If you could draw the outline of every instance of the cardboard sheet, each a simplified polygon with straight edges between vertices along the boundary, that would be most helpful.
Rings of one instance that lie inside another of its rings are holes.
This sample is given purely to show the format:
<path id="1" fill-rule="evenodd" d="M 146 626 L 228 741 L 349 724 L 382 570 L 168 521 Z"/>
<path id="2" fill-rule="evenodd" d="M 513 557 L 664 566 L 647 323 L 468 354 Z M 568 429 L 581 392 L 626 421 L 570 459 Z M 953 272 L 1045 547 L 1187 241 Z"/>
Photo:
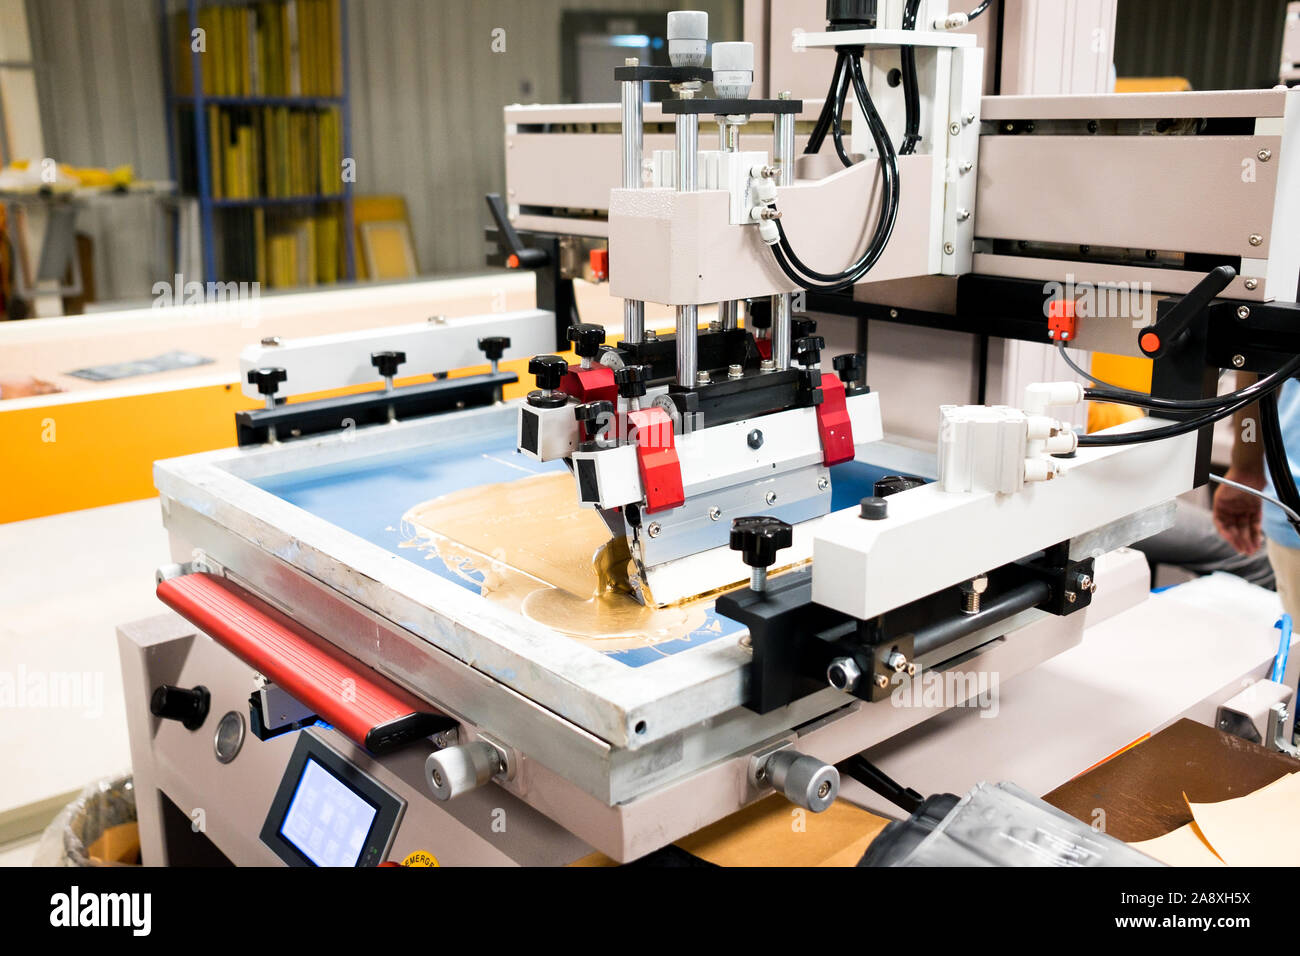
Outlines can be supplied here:
<path id="1" fill-rule="evenodd" d="M 1132 848 L 1168 865 L 1176 867 L 1221 867 L 1225 865 L 1205 840 L 1195 821 L 1160 837 L 1129 844 Z"/>
<path id="2" fill-rule="evenodd" d="M 1292 773 L 1246 796 L 1216 803 L 1188 803 L 1194 818 L 1209 845 L 1229 866 L 1300 866 L 1300 773 Z"/>

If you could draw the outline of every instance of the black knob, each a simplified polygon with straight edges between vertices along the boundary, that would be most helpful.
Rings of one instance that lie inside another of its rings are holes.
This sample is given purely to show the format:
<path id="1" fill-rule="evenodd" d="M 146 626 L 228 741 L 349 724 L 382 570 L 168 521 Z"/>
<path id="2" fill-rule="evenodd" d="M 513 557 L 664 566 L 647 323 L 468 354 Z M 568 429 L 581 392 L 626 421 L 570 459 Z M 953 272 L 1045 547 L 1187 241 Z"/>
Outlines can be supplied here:
<path id="1" fill-rule="evenodd" d="M 807 368 L 819 364 L 821 350 L 825 348 L 824 338 L 820 336 L 808 335 L 797 339 L 795 343 L 796 356 L 799 363 Z"/>
<path id="2" fill-rule="evenodd" d="M 817 321 L 813 319 L 805 317 L 791 319 L 791 326 L 792 340 L 796 342 L 801 339 L 814 335 L 817 329 Z"/>
<path id="3" fill-rule="evenodd" d="M 529 363 L 528 370 L 530 374 L 534 375 L 539 389 L 549 392 L 557 390 L 568 371 L 568 363 L 558 355 L 540 355 L 532 358 Z"/>
<path id="4" fill-rule="evenodd" d="M 888 504 L 885 498 L 877 496 L 862 498 L 860 504 L 860 518 L 868 520 L 882 520 L 888 517 Z"/>
<path id="5" fill-rule="evenodd" d="M 479 349 L 484 352 L 489 361 L 497 361 L 503 356 L 504 352 L 511 344 L 511 338 L 503 336 L 490 336 L 479 339 L 477 343 Z"/>
<path id="6" fill-rule="evenodd" d="M 406 362 L 406 353 L 401 351 L 379 351 L 371 354 L 371 363 L 384 378 L 391 378 L 395 376 L 399 367 Z"/>
<path id="7" fill-rule="evenodd" d="M 155 688 L 151 696 L 150 709 L 154 715 L 162 718 L 180 721 L 187 729 L 193 731 L 201 727 L 208 713 L 210 702 L 210 694 L 206 687 L 199 685 L 191 689 L 182 688 L 164 684 Z"/>
<path id="8" fill-rule="evenodd" d="M 649 374 L 649 367 L 640 365 L 628 365 L 616 370 L 614 375 L 619 394 L 623 398 L 638 398 L 644 396 L 647 391 L 646 380 Z"/>
<path id="9" fill-rule="evenodd" d="M 923 479 L 911 476 L 891 475 L 883 477 L 874 482 L 873 490 L 876 497 L 882 499 L 921 486 L 926 483 Z"/>
<path id="10" fill-rule="evenodd" d="M 826 16 L 831 31 L 865 29 L 875 28 L 878 21 L 877 0 L 827 0 Z"/>
<path id="11" fill-rule="evenodd" d="M 278 391 L 279 385 L 287 381 L 287 373 L 285 369 L 278 367 L 265 367 L 250 370 L 247 375 L 248 382 L 257 386 L 259 393 L 263 395 L 273 395 Z"/>
<path id="12" fill-rule="evenodd" d="M 778 551 L 791 547 L 793 540 L 793 532 L 791 524 L 770 516 L 747 516 L 733 520 L 730 538 L 730 549 L 741 552 L 744 563 L 753 568 L 770 568 L 776 561 Z"/>
<path id="13" fill-rule="evenodd" d="M 614 405 L 609 401 L 597 401 L 575 406 L 574 413 L 577 420 L 585 425 L 593 426 L 599 423 L 603 416 L 613 415 Z"/>
<path id="14" fill-rule="evenodd" d="M 770 329 L 772 325 L 771 304 L 770 299 L 761 299 L 757 300 L 750 300 L 748 325 L 754 329 Z"/>
<path id="15" fill-rule="evenodd" d="M 858 383 L 866 363 L 865 355 L 861 353 L 847 353 L 834 357 L 833 362 L 833 367 L 844 384 L 849 385 Z"/>
<path id="16" fill-rule="evenodd" d="M 568 341 L 573 342 L 576 354 L 582 358 L 593 359 L 598 355 L 606 337 L 605 329 L 601 325 L 582 323 L 569 326 L 567 334 Z"/>

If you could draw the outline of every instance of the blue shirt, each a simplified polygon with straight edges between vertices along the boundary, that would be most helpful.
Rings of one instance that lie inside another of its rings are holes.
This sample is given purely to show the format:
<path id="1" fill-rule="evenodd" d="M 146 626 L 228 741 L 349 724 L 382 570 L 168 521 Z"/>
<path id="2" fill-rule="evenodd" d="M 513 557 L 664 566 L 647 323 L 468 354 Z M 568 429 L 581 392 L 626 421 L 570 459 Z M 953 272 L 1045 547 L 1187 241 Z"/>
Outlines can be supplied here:
<path id="1" fill-rule="evenodd" d="M 1300 469 L 1296 468 L 1300 460 L 1300 383 L 1295 379 L 1288 379 L 1278 394 L 1278 409 L 1283 440 L 1295 479 L 1300 485 Z M 1290 524 L 1285 513 L 1273 503 L 1265 502 L 1263 506 L 1262 523 L 1264 533 L 1271 541 L 1295 549 L 1300 549 L 1300 537 Z M 1276 492 L 1270 475 L 1265 490 L 1268 494 L 1276 496 Z M 1262 434 L 1255 437 L 1262 442 Z"/>

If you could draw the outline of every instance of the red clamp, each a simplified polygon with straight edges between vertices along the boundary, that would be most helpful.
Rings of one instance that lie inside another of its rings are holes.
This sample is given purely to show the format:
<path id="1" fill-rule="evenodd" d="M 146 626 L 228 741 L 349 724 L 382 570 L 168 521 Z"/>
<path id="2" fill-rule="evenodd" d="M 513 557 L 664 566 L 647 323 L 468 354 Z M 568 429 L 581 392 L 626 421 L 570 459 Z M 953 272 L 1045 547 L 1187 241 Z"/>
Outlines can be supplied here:
<path id="1" fill-rule="evenodd" d="M 381 675 L 228 580 L 208 573 L 192 573 L 163 580 L 157 587 L 157 597 L 174 610 L 360 746 L 379 755 L 402 745 L 456 725 L 454 719 L 432 711 L 428 706 Z"/>
<path id="2" fill-rule="evenodd" d="M 673 423 L 665 410 L 654 406 L 627 413 L 627 420 L 636 437 L 639 472 L 646 495 L 646 513 L 653 513 L 681 506 L 685 502 L 679 457 L 676 450 Z"/>
<path id="3" fill-rule="evenodd" d="M 598 282 L 605 281 L 609 276 L 609 263 L 608 248 L 592 248 L 589 253 L 589 263 L 594 280 Z"/>
<path id="4" fill-rule="evenodd" d="M 1076 303 L 1073 299 L 1053 299 L 1048 306 L 1048 322 L 1049 338 L 1054 341 L 1070 341 L 1075 337 L 1077 330 Z"/>
<path id="5" fill-rule="evenodd" d="M 830 466 L 853 460 L 856 454 L 850 417 L 847 407 L 847 398 L 844 384 L 834 373 L 823 373 L 821 386 L 823 402 L 816 406 L 817 423 L 824 457 L 824 465 Z"/>
<path id="6" fill-rule="evenodd" d="M 759 338 L 755 336 L 753 340 L 760 355 L 764 360 L 770 360 L 772 356 L 772 342 L 771 338 Z"/>
<path id="7" fill-rule="evenodd" d="M 617 405 L 618 395 L 613 369 L 603 365 L 595 364 L 585 369 L 578 365 L 571 365 L 559 386 L 561 390 L 581 404 L 585 404 L 598 401 L 609 401 Z"/>

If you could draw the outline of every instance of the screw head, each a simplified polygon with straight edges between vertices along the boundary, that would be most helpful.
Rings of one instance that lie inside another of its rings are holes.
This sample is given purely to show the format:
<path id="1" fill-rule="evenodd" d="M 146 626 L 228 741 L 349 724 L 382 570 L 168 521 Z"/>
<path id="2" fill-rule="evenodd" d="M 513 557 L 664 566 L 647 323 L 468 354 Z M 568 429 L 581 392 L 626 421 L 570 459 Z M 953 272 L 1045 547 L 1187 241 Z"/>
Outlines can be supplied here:
<path id="1" fill-rule="evenodd" d="M 649 537 L 654 538 L 658 537 L 662 531 L 662 525 L 658 522 L 653 522 L 648 525 L 647 530 Z"/>
<path id="2" fill-rule="evenodd" d="M 765 500 L 768 505 L 772 505 L 776 502 L 777 498 L 777 494 L 773 491 L 769 491 L 765 496 Z"/>
<path id="3" fill-rule="evenodd" d="M 720 519 L 722 512 L 718 506 L 711 506 L 708 511 L 708 515 L 711 520 L 716 522 Z"/>
<path id="4" fill-rule="evenodd" d="M 1232 359 L 1232 363 L 1234 367 L 1239 369 L 1245 366 L 1246 361 L 1244 356 L 1240 354 L 1235 354 Z"/>
<path id="5" fill-rule="evenodd" d="M 952 136 L 958 136 L 961 132 L 961 128 L 960 124 L 956 122 L 952 122 L 949 127 L 949 131 Z"/>
<path id="6" fill-rule="evenodd" d="M 1252 234 L 1249 238 L 1249 245 L 1256 247 L 1263 245 L 1263 237 L 1259 234 Z"/>
<path id="7" fill-rule="evenodd" d="M 1245 289 L 1253 291 L 1258 288 L 1258 280 L 1253 278 L 1244 280 Z"/>
<path id="8" fill-rule="evenodd" d="M 1238 308 L 1236 313 L 1239 320 L 1244 320 L 1249 318 L 1251 314 L 1251 310 L 1248 306 L 1243 305 Z"/>
<path id="9" fill-rule="evenodd" d="M 282 340 L 280 336 L 270 336 L 261 339 L 261 345 L 265 347 L 274 347 L 282 345 Z"/>
<path id="10" fill-rule="evenodd" d="M 889 679 L 883 674 L 879 674 L 874 678 L 874 682 L 878 688 L 883 689 L 888 687 Z"/>
<path id="11" fill-rule="evenodd" d="M 761 430 L 757 429 L 753 429 L 747 436 L 747 443 L 750 448 L 756 450 L 762 447 L 764 440 L 764 436 Z"/>
<path id="12" fill-rule="evenodd" d="M 829 487 L 830 483 L 829 478 L 825 476 L 820 476 L 817 481 L 817 487 L 819 491 L 824 491 Z"/>
<path id="13" fill-rule="evenodd" d="M 1257 155 L 1260 161 L 1267 162 L 1272 158 L 1272 152 L 1268 149 L 1260 149 Z"/>
<path id="14" fill-rule="evenodd" d="M 1077 593 L 1073 591 L 1069 591 L 1065 593 L 1065 598 L 1068 604 L 1075 604 L 1077 601 Z"/>
<path id="15" fill-rule="evenodd" d="M 955 254 L 955 245 L 951 242 L 945 242 L 944 246 L 944 250 L 945 254 L 950 255 Z"/>

